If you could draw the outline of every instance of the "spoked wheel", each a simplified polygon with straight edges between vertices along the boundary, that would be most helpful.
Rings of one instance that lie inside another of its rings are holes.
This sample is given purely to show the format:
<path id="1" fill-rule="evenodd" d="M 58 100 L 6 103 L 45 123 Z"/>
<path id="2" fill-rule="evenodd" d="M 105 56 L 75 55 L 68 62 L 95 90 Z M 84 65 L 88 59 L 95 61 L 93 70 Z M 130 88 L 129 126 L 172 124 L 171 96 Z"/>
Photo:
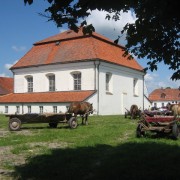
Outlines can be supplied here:
<path id="1" fill-rule="evenodd" d="M 177 139 L 180 138 L 180 131 L 178 125 L 175 123 L 172 127 L 172 132 L 173 138 Z"/>
<path id="2" fill-rule="evenodd" d="M 142 130 L 142 128 L 143 128 L 141 124 L 138 124 L 136 131 L 136 137 L 140 138 L 141 137 L 145 136 L 145 131 Z"/>
<path id="3" fill-rule="evenodd" d="M 21 126 L 21 121 L 17 118 L 11 118 L 9 121 L 9 129 L 12 131 L 16 131 L 20 130 Z"/>
<path id="4" fill-rule="evenodd" d="M 70 128 L 75 129 L 77 126 L 77 119 L 75 117 L 71 117 L 68 122 L 70 127 Z"/>

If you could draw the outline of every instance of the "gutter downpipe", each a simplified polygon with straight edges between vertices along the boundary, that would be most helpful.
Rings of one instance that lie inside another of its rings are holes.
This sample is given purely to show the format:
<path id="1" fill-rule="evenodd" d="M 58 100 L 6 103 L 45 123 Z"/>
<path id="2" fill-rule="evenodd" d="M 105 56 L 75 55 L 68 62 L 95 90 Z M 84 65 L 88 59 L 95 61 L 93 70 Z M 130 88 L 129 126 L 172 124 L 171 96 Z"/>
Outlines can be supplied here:
<path id="1" fill-rule="evenodd" d="M 94 62 L 95 74 L 95 78 L 94 76 L 95 80 L 95 82 L 94 80 L 95 84 L 94 88 L 97 92 L 97 115 L 99 115 L 99 71 L 100 61 L 99 60 L 95 60 Z"/>
<path id="2" fill-rule="evenodd" d="M 144 86 L 145 88 L 144 83 L 145 83 L 144 80 L 144 76 L 146 75 L 143 75 L 143 112 L 144 110 Z"/>
<path id="3" fill-rule="evenodd" d="M 24 104 L 22 102 L 22 114 L 24 114 Z"/>

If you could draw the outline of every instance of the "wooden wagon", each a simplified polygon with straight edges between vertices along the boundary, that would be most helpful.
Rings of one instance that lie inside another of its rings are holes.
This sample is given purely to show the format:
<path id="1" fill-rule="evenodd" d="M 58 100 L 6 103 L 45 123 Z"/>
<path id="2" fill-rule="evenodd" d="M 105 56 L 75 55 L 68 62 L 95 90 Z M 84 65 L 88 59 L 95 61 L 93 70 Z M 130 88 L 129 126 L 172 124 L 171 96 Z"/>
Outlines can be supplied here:
<path id="1" fill-rule="evenodd" d="M 146 131 L 152 131 L 150 132 L 161 133 L 162 134 L 166 133 L 170 135 L 171 134 L 174 139 L 178 139 L 180 136 L 180 132 L 179 125 L 180 117 L 176 116 L 169 116 L 159 115 L 155 115 L 152 117 L 149 116 L 145 114 L 144 113 L 141 117 L 140 121 L 139 121 L 137 126 L 136 133 L 137 137 L 140 137 L 145 136 Z"/>
<path id="2" fill-rule="evenodd" d="M 125 118 L 130 117 L 132 119 L 136 119 L 137 117 L 140 118 L 141 114 L 141 110 L 139 109 L 136 111 L 134 112 L 130 110 L 132 109 L 128 110 L 129 109 L 125 108 L 126 112 L 125 110 L 125 115 L 124 116 Z"/>
<path id="3" fill-rule="evenodd" d="M 124 117 L 127 118 L 127 116 L 131 116 L 131 115 L 130 111 L 126 108 L 125 109 L 126 111 Z"/>
<path id="4" fill-rule="evenodd" d="M 73 116 L 72 116 L 71 112 L 70 114 L 57 113 L 53 114 L 55 113 L 43 114 L 33 113 L 31 114 L 10 114 L 5 116 L 9 117 L 9 130 L 13 131 L 17 131 L 20 130 L 22 124 L 39 123 L 48 123 L 51 128 L 56 128 L 59 122 L 60 123 L 68 123 L 71 129 L 72 127 L 73 129 L 77 127 L 77 118 Z"/>

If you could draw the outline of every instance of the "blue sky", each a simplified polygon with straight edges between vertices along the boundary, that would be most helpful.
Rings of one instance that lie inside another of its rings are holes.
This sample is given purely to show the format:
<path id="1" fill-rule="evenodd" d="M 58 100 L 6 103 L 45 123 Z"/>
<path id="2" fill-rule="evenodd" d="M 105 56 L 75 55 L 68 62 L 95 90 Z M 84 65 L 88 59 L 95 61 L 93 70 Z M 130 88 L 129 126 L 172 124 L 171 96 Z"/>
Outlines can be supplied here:
<path id="1" fill-rule="evenodd" d="M 48 3 L 45 1 L 35 1 L 31 6 L 27 5 L 25 6 L 22 0 L 8 0 L 0 2 L 0 26 L 1 24 L 0 33 L 0 63 L 0 76 L 7 76 L 11 77 L 13 76 L 9 68 L 13 64 L 17 61 L 30 50 L 34 43 L 38 41 L 48 37 L 59 33 L 65 30 L 65 27 L 58 29 L 55 23 L 51 21 L 47 21 L 47 19 L 37 14 L 39 13 L 43 13 L 44 9 L 48 7 Z M 131 13 L 123 14 L 120 22 L 109 21 L 105 20 L 106 12 L 102 12 L 94 11 L 91 16 L 87 19 L 88 23 L 93 23 L 97 32 L 113 40 L 115 40 L 119 34 L 119 32 L 127 21 L 129 22 L 133 22 L 135 18 Z M 163 87 L 167 87 L 178 88 L 180 85 L 180 80 L 176 81 L 171 81 L 170 78 L 173 72 L 168 69 L 168 67 L 161 63 L 157 71 L 152 72 L 148 71 L 145 79 L 146 85 L 149 93 L 153 90 L 157 88 Z M 146 67 L 147 60 L 143 59 L 136 59 L 143 67 Z M 119 42 L 124 46 L 125 41 L 123 36 Z"/>

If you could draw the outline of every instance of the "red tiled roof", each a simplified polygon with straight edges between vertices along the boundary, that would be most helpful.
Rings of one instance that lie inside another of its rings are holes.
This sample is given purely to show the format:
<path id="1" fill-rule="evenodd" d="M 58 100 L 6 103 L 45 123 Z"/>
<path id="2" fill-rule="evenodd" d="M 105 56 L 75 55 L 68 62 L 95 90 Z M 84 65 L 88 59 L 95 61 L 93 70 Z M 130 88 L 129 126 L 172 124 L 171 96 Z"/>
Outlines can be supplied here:
<path id="1" fill-rule="evenodd" d="M 78 33 L 77 33 L 71 30 L 68 30 L 66 31 L 53 36 L 47 38 L 38 42 L 34 43 L 34 45 L 42 44 L 47 43 L 59 41 L 68 40 L 78 38 L 83 38 L 88 36 L 89 38 L 89 35 L 87 35 L 85 36 L 80 29 Z M 99 34 L 95 32 L 94 31 L 92 36 L 94 36 L 106 41 L 109 41 L 113 43 L 113 41 L 112 41 L 106 37 Z"/>
<path id="2" fill-rule="evenodd" d="M 180 101 L 180 91 L 179 89 L 175 89 L 168 88 L 164 89 L 156 89 L 152 92 L 150 93 L 149 98 L 152 101 Z"/>
<path id="3" fill-rule="evenodd" d="M 87 91 L 73 91 L 55 92 L 51 92 L 25 93 L 13 93 L 2 96 L 0 96 L 0 103 L 53 103 L 66 102 L 83 101 L 95 93 L 95 91 L 91 90 Z"/>
<path id="4" fill-rule="evenodd" d="M 60 63 L 68 63 L 82 61 L 90 61 L 99 59 L 108 62 L 117 64 L 123 66 L 142 71 L 143 69 L 134 59 L 130 60 L 123 56 L 124 50 L 123 46 L 117 45 L 107 38 L 99 34 L 95 33 L 91 36 L 88 35 L 84 36 L 80 30 L 78 34 L 73 31 L 69 30 L 69 31 L 64 32 L 41 41 L 35 43 L 31 50 L 14 65 L 11 69 L 21 68 L 25 67 L 43 65 L 53 64 Z M 60 44 L 56 44 L 57 41 Z"/>
<path id="5" fill-rule="evenodd" d="M 12 93 L 13 91 L 13 85 L 14 83 L 13 78 L 5 77 L 0 77 L 0 95 L 9 94 L 7 93 Z"/>

